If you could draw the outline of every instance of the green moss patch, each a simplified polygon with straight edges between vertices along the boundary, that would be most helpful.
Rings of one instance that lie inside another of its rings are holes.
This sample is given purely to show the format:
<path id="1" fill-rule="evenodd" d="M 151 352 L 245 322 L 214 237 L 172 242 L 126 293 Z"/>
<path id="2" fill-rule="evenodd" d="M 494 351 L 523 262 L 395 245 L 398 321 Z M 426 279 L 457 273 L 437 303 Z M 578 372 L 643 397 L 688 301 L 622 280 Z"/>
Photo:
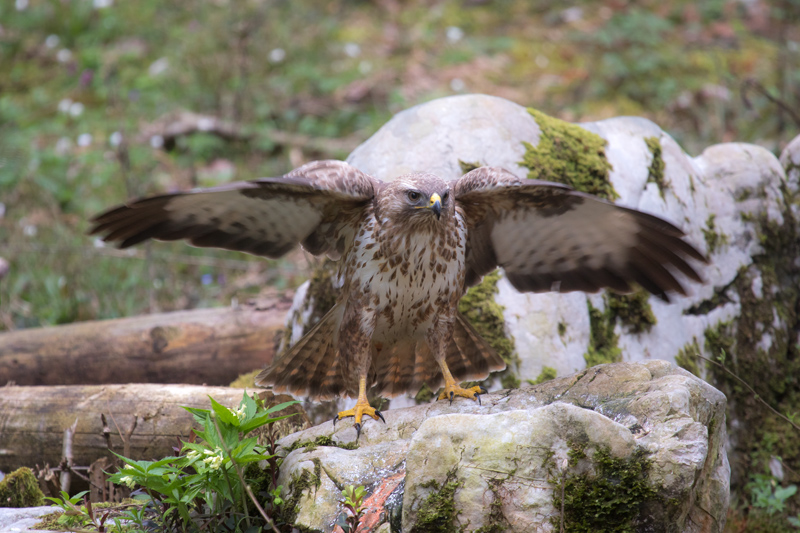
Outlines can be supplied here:
<path id="1" fill-rule="evenodd" d="M 311 440 L 294 442 L 287 450 L 288 453 L 302 447 L 306 453 L 314 450 L 321 446 L 335 447 L 350 450 L 358 449 L 358 445 L 356 442 L 344 443 L 334 441 L 331 436 L 323 435 L 316 437 L 312 442 Z"/>
<path id="2" fill-rule="evenodd" d="M 290 492 L 288 496 L 284 498 L 284 504 L 280 507 L 281 519 L 284 523 L 291 524 L 295 522 L 298 512 L 298 506 L 304 492 L 314 490 L 315 494 L 321 485 L 321 463 L 319 459 L 313 458 L 314 472 L 308 470 L 304 470 L 299 474 L 293 474 L 290 486 Z"/>
<path id="3" fill-rule="evenodd" d="M 32 507 L 40 506 L 45 504 L 44 495 L 40 489 L 37 480 L 30 468 L 22 467 L 7 475 L 0 482 L 0 507 L 9 507 L 13 508 Z"/>
<path id="4" fill-rule="evenodd" d="M 497 478 L 488 480 L 489 489 L 492 493 L 493 497 L 491 504 L 489 506 L 489 513 L 485 524 L 481 527 L 475 530 L 474 533 L 501 533 L 510 529 L 510 525 L 503 512 L 503 501 L 500 494 L 500 490 L 503 480 Z"/>
<path id="5" fill-rule="evenodd" d="M 700 348 L 696 339 L 691 343 L 681 348 L 675 358 L 677 365 L 698 377 L 702 377 L 701 373 L 700 360 L 694 355 L 700 353 Z"/>
<path id="6" fill-rule="evenodd" d="M 455 521 L 459 513 L 455 506 L 455 492 L 462 484 L 456 480 L 455 471 L 450 471 L 444 483 L 440 484 L 433 480 L 424 483 L 420 487 L 431 489 L 431 492 L 422 503 L 416 514 L 416 521 L 410 530 L 411 533 L 455 533 L 463 529 L 456 526 Z"/>
<path id="7" fill-rule="evenodd" d="M 478 161 L 474 162 L 466 162 L 459 159 L 458 163 L 463 174 L 465 174 L 471 171 L 481 167 L 485 165 Z"/>
<path id="8" fill-rule="evenodd" d="M 528 178 L 564 183 L 580 191 L 596 195 L 608 200 L 613 200 L 619 197 L 609 179 L 609 173 L 612 168 L 605 154 L 606 141 L 598 135 L 588 131 L 581 127 L 549 116 L 529 107 L 529 112 L 535 119 L 540 129 L 539 143 L 535 147 L 529 143 L 523 143 L 526 151 L 520 165 L 529 169 Z"/>
<path id="9" fill-rule="evenodd" d="M 538 377 L 534 380 L 526 380 L 529 384 L 533 385 L 537 385 L 551 380 L 557 378 L 557 373 L 556 369 L 548 366 L 543 366 L 541 371 Z"/>
<path id="10" fill-rule="evenodd" d="M 618 335 L 614 333 L 614 329 L 616 320 L 608 311 L 603 312 L 596 308 L 587 300 L 590 318 L 590 340 L 587 352 L 583 355 L 588 368 L 600 364 L 613 363 L 621 361 L 621 350 L 618 346 Z"/>
<path id="11" fill-rule="evenodd" d="M 735 420 L 739 423 L 728 428 L 734 446 L 729 455 L 734 483 L 731 491 L 744 497 L 750 496 L 744 486 L 753 474 L 769 472 L 769 462 L 774 457 L 781 457 L 784 467 L 783 485 L 800 484 L 800 437 L 797 430 L 763 404 L 762 400 L 781 413 L 793 416 L 800 412 L 800 388 L 797 383 L 800 372 L 800 351 L 796 342 L 796 332 L 800 326 L 800 270 L 795 263 L 800 253 L 800 244 L 797 221 L 789 207 L 796 200 L 784 189 L 783 225 L 771 220 L 764 215 L 751 215 L 745 219 L 755 230 L 762 246 L 762 253 L 753 257 L 752 264 L 742 267 L 727 291 L 741 304 L 741 314 L 730 322 L 719 323 L 705 330 L 705 348 L 709 356 L 719 361 L 753 388 L 757 396 L 716 365 L 707 365 L 706 378 L 728 397 L 728 420 Z M 789 500 L 787 514 L 796 515 L 800 510 L 800 503 Z M 761 290 L 754 289 L 754 281 L 760 277 Z"/>
<path id="12" fill-rule="evenodd" d="M 497 284 L 500 278 L 499 269 L 485 275 L 480 283 L 470 288 L 460 301 L 458 307 L 459 312 L 469 321 L 476 330 L 492 347 L 508 365 L 506 369 L 500 376 L 501 382 L 505 388 L 515 388 L 519 386 L 519 379 L 514 371 L 520 360 L 515 352 L 513 340 L 506 335 L 504 318 L 503 313 L 504 307 L 496 303 L 494 298 L 498 291 Z"/>
<path id="13" fill-rule="evenodd" d="M 660 141 L 658 137 L 653 136 L 643 139 L 652 155 L 652 160 L 648 170 L 648 183 L 652 182 L 658 186 L 661 197 L 664 198 L 664 191 L 667 186 L 664 175 L 665 165 L 662 155 L 663 150 Z"/>
<path id="14" fill-rule="evenodd" d="M 729 240 L 728 236 L 718 231 L 715 224 L 715 214 L 710 214 L 706 222 L 706 228 L 701 228 L 708 248 L 708 253 L 712 254 L 728 244 Z"/>
<path id="15" fill-rule="evenodd" d="M 637 333 L 648 332 L 658 322 L 649 303 L 649 295 L 645 290 L 641 289 L 633 293 L 627 294 L 606 293 L 605 297 L 607 308 L 609 313 L 620 320 L 623 325 L 632 333 Z"/>
<path id="16" fill-rule="evenodd" d="M 553 504 L 555 509 L 559 510 L 563 509 L 563 516 L 555 516 L 552 522 L 557 531 L 563 522 L 565 531 L 592 533 L 601 531 L 610 533 L 617 532 L 633 532 L 637 530 L 637 518 L 640 514 L 642 504 L 656 496 L 656 492 L 650 485 L 647 478 L 652 464 L 644 449 L 638 448 L 629 458 L 618 458 L 613 456 L 608 448 L 599 448 L 593 455 L 591 459 L 594 469 L 594 473 L 568 473 L 557 480 L 553 493 Z M 570 467 L 574 468 L 583 457 L 580 448 L 570 455 Z"/>

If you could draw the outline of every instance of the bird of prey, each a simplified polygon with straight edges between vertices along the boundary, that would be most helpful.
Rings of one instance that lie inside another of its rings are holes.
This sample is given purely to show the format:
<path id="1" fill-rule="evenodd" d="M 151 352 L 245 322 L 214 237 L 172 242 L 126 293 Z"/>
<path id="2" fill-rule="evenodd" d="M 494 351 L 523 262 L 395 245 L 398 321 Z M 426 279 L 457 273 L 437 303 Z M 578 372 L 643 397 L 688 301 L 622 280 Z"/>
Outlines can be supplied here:
<path id="1" fill-rule="evenodd" d="M 363 417 L 384 418 L 366 401 L 368 387 L 387 397 L 418 390 L 424 383 L 434 390 L 444 385 L 439 400 L 462 396 L 480 401 L 481 387 L 461 388 L 460 381 L 482 379 L 506 365 L 458 311 L 458 302 L 468 288 L 499 266 L 510 283 L 519 291 L 595 292 L 605 287 L 625 294 L 640 286 L 668 302 L 668 293 L 687 294 L 679 277 L 702 281 L 691 261 L 707 262 L 703 255 L 683 239 L 684 233 L 669 222 L 636 210 L 615 205 L 558 183 L 521 179 L 500 168 L 480 167 L 451 182 L 425 172 L 404 175 L 384 183 L 341 161 L 317 161 L 298 168 L 284 176 L 140 199 L 95 216 L 91 233 L 125 248 L 150 238 L 167 241 L 185 239 L 195 246 L 225 248 L 277 259 L 299 244 L 310 253 L 341 260 L 339 270 L 341 291 L 333 308 L 301 339 L 256 377 L 256 384 L 273 385 L 273 389 L 325 399 L 346 395 L 358 398 L 354 408 L 339 412 L 335 420 L 352 416 L 359 434 Z"/>

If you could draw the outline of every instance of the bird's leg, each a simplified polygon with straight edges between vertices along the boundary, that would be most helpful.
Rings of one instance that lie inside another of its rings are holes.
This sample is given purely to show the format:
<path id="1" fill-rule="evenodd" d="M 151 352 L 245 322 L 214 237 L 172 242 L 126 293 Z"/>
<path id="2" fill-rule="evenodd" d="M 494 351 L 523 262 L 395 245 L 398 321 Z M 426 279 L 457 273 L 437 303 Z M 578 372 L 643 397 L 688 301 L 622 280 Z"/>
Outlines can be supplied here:
<path id="1" fill-rule="evenodd" d="M 362 416 L 367 415 L 376 420 L 380 419 L 385 422 L 382 414 L 377 410 L 370 406 L 366 394 L 366 376 L 361 376 L 359 380 L 359 393 L 356 405 L 352 408 L 338 413 L 333 421 L 335 426 L 336 421 L 340 420 L 347 417 L 354 417 L 356 431 L 359 437 L 362 426 Z"/>
<path id="2" fill-rule="evenodd" d="M 445 399 L 449 399 L 451 404 L 454 397 L 459 396 L 474 399 L 480 404 L 480 394 L 486 394 L 487 390 L 479 386 L 475 386 L 465 389 L 458 385 L 449 370 L 446 363 L 442 358 L 436 361 L 439 363 L 445 382 L 444 389 L 437 398 L 440 400 Z"/>

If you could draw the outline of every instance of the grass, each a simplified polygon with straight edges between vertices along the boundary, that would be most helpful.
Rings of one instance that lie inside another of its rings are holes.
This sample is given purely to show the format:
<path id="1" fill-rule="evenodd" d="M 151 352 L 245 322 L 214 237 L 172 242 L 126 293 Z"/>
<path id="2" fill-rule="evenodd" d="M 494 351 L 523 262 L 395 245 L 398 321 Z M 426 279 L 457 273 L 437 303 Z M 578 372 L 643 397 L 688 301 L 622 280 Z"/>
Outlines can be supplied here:
<path id="1" fill-rule="evenodd" d="M 626 113 L 653 119 L 694 150 L 724 139 L 759 142 L 778 149 L 799 130 L 762 95 L 750 94 L 746 107 L 735 95 L 741 79 L 752 78 L 796 108 L 798 80 L 783 38 L 764 38 L 747 13 L 712 2 L 697 11 L 692 2 L 645 2 L 631 11 L 610 2 L 579 3 L 569 17 L 558 4 L 531 5 L 504 0 L 468 5 L 451 0 L 428 4 L 328 2 L 160 2 L 153 0 L 107 3 L 94 0 L 23 0 L 0 4 L 0 213 L 0 256 L 10 263 L 10 273 L 0 281 L 0 331 L 165 310 L 228 304 L 232 297 L 247 298 L 265 285 L 293 288 L 307 276 L 306 260 L 298 254 L 282 261 L 265 261 L 241 254 L 193 249 L 181 244 L 156 243 L 127 253 L 100 247 L 85 234 L 92 214 L 135 196 L 279 174 L 313 158 L 341 158 L 398 111 L 429 99 L 459 92 L 482 92 L 501 95 L 569 121 L 601 119 Z M 181 137 L 163 147 L 153 146 L 146 127 L 164 116 L 184 110 L 211 115 L 237 125 L 242 137 L 227 140 L 207 133 Z M 775 12 L 767 22 L 784 30 L 797 13 Z"/>

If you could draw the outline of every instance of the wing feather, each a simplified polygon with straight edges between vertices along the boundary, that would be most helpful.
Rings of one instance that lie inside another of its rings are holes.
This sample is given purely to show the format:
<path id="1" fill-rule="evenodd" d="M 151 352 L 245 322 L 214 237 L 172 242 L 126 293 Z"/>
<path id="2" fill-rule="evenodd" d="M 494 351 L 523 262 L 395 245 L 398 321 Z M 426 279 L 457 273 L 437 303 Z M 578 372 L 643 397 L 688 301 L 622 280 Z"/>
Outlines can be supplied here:
<path id="1" fill-rule="evenodd" d="M 687 294 L 677 277 L 679 273 L 694 281 L 701 282 L 701 278 L 690 261 L 707 262 L 706 258 L 686 240 L 683 231 L 661 218 L 632 209 L 614 205 L 590 195 L 578 192 L 562 184 L 533 180 L 523 180 L 500 168 L 482 167 L 462 176 L 454 185 L 455 198 L 468 226 L 466 281 L 468 285 L 477 283 L 481 276 L 499 266 L 503 268 L 508 279 L 518 290 L 536 292 L 553 291 L 566 292 L 578 290 L 592 293 L 606 287 L 621 292 L 632 292 L 634 282 L 663 299 L 668 300 L 668 293 Z"/>
<path id="2" fill-rule="evenodd" d="M 363 207 L 373 199 L 380 182 L 342 161 L 318 161 L 303 166 L 280 178 L 267 178 L 212 188 L 145 198 L 112 209 L 95 217 L 90 234 L 103 235 L 103 240 L 116 243 L 123 249 L 149 239 L 172 241 L 184 239 L 196 246 L 230 249 L 273 258 L 282 256 L 300 242 L 314 255 L 327 254 L 337 259 L 343 249 L 343 242 L 353 231 Z"/>

